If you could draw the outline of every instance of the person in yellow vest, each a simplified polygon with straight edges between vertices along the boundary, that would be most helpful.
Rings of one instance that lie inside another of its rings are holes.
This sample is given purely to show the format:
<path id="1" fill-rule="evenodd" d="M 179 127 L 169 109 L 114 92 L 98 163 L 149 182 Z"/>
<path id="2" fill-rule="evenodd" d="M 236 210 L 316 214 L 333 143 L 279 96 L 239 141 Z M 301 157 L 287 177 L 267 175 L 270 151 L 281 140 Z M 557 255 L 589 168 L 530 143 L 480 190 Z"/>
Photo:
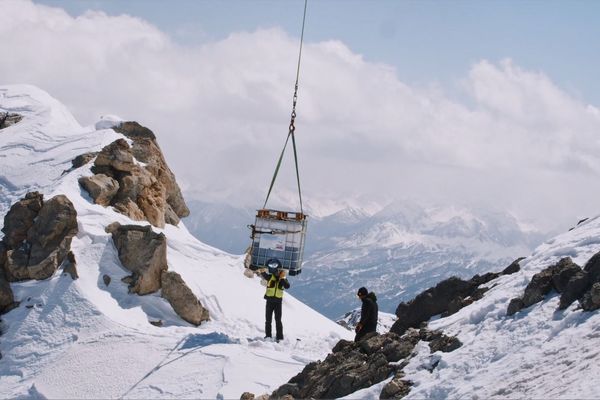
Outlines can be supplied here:
<path id="1" fill-rule="evenodd" d="M 283 328 L 281 319 L 282 313 L 282 301 L 284 290 L 289 288 L 290 284 L 286 278 L 285 270 L 281 269 L 271 275 L 263 269 L 261 273 L 262 278 L 267 281 L 267 287 L 264 297 L 266 300 L 265 338 L 272 338 L 272 319 L 273 313 L 275 314 L 276 332 L 276 341 L 278 342 L 283 339 Z"/>

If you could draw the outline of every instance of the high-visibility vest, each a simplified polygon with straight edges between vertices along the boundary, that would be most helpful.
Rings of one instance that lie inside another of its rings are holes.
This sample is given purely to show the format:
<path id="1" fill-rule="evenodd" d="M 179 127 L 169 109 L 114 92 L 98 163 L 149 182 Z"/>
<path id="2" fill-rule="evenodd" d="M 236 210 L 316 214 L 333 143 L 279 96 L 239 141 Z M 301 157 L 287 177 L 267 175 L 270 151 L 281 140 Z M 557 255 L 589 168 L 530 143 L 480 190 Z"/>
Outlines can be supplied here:
<path id="1" fill-rule="evenodd" d="M 284 289 L 279 287 L 279 281 L 277 280 L 275 275 L 271 275 L 271 276 L 267 284 L 267 287 L 265 295 L 267 297 L 272 297 L 281 299 L 283 297 L 283 293 Z"/>

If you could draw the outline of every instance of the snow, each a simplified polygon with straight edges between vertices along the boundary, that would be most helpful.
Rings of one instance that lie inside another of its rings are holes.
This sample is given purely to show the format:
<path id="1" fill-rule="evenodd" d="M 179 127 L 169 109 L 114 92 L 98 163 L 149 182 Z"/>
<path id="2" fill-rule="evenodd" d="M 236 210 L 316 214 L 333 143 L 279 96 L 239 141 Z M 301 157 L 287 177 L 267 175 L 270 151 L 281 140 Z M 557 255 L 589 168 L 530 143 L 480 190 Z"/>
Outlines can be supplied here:
<path id="1" fill-rule="evenodd" d="M 491 288 L 483 299 L 449 317 L 430 322 L 430 329 L 442 329 L 447 334 L 456 335 L 463 344 L 461 348 L 450 353 L 429 354 L 427 346 L 421 343 L 416 356 L 405 369 L 407 379 L 416 383 L 407 398 L 411 399 L 428 398 L 435 399 L 473 397 L 474 393 L 479 398 L 505 397 L 514 398 L 594 398 L 598 397 L 597 378 L 600 372 L 598 342 L 600 335 L 600 314 L 596 312 L 583 312 L 575 303 L 565 310 L 557 311 L 560 296 L 554 295 L 510 317 L 505 314 L 510 299 L 520 296 L 533 275 L 541 270 L 567 256 L 572 257 L 574 262 L 582 266 L 600 249 L 600 219 L 597 217 L 582 224 L 572 231 L 559 236 L 539 246 L 532 256 L 521 262 L 522 270 L 516 274 L 501 277 L 489 284 Z M 439 360 L 438 366 L 431 373 L 424 367 L 432 364 L 432 358 Z"/>
<path id="2" fill-rule="evenodd" d="M 98 130 L 106 129 L 110 129 L 117 126 L 122 122 L 124 121 L 123 119 L 117 116 L 113 115 L 105 115 L 101 117 L 99 121 L 95 123 L 95 129 Z"/>
<path id="3" fill-rule="evenodd" d="M 303 304 L 288 294 L 284 298 L 283 309 L 284 340 L 279 343 L 264 341 L 264 289 L 257 280 L 244 277 L 242 259 L 201 243 L 188 232 L 184 224 L 153 230 L 166 234 L 168 244 L 167 257 L 170 270 L 178 272 L 210 312 L 211 320 L 197 328 L 181 320 L 159 294 L 140 296 L 128 294 L 121 278 L 129 274 L 120 264 L 110 236 L 103 229 L 115 220 L 123 224 L 138 223 L 108 208 L 93 204 L 77 182 L 78 177 L 90 174 L 89 165 L 70 172 L 71 160 L 83 152 L 96 151 L 122 136 L 107 128 L 121 119 L 117 117 L 106 117 L 93 127 L 81 127 L 60 103 L 41 90 L 27 85 L 0 86 L 0 110 L 24 114 L 22 122 L 0 131 L 0 212 L 3 216 L 10 206 L 28 191 L 39 190 L 47 199 L 58 194 L 66 194 L 77 210 L 79 231 L 72 243 L 80 279 L 74 280 L 58 272 L 48 280 L 12 283 L 16 299 L 22 302 L 21 306 L 2 316 L 2 335 L 0 339 L 0 397 L 93 398 L 238 398 L 245 390 L 258 394 L 269 393 L 302 370 L 307 363 L 324 357 L 340 338 L 352 339 L 352 333 Z M 105 274 L 113 278 L 107 287 L 102 280 Z M 152 326 L 149 321 L 163 321 L 163 327 Z"/>
<path id="4" fill-rule="evenodd" d="M 21 122 L 0 131 L 0 215 L 28 191 L 39 190 L 48 198 L 65 193 L 77 209 L 79 232 L 72 242 L 80 278 L 75 280 L 58 272 L 47 280 L 11 284 L 20 306 L 2 317 L 0 344 L 0 398 L 238 398 L 244 392 L 269 393 L 302 370 L 307 363 L 325 357 L 339 338 L 352 339 L 353 334 L 287 294 L 284 299 L 283 322 L 286 339 L 279 343 L 264 340 L 264 289 L 257 280 L 243 277 L 242 258 L 222 252 L 195 239 L 182 224 L 154 230 L 167 235 L 169 269 L 178 272 L 210 312 L 211 320 L 197 328 L 181 320 L 158 294 L 144 296 L 130 295 L 120 279 L 129 274 L 121 267 L 111 239 L 104 229 L 111 222 L 136 223 L 103 206 L 94 205 L 76 181 L 80 176 L 90 174 L 89 165 L 67 173 L 72 159 L 81 153 L 98 150 L 121 136 L 107 126 L 121 119 L 113 116 L 92 127 L 81 127 L 61 104 L 36 87 L 24 85 L 0 86 L 0 111 L 16 112 L 25 116 Z M 464 345 L 451 353 L 430 353 L 427 343 L 419 342 L 406 368 L 404 379 L 414 382 L 408 399 L 485 398 L 598 398 L 600 312 L 582 312 L 575 304 L 559 312 L 557 294 L 510 317 L 505 314 L 510 299 L 521 295 L 531 276 L 568 255 L 582 267 L 600 248 L 600 217 L 595 217 L 539 246 L 521 265 L 521 271 L 490 281 L 484 298 L 446 318 L 433 318 L 428 327 L 456 336 Z M 358 239 L 391 243 L 407 239 L 404 232 L 386 227 Z M 386 381 L 351 394 L 345 398 L 377 398 Z M 461 214 L 457 211 L 436 214 L 439 220 L 450 221 Z M 113 279 L 107 287 L 102 279 L 105 273 Z M 148 322 L 162 320 L 164 327 L 155 327 Z M 476 242 L 461 242 L 464 247 L 476 246 Z M 394 317 L 384 314 L 389 326 Z"/>

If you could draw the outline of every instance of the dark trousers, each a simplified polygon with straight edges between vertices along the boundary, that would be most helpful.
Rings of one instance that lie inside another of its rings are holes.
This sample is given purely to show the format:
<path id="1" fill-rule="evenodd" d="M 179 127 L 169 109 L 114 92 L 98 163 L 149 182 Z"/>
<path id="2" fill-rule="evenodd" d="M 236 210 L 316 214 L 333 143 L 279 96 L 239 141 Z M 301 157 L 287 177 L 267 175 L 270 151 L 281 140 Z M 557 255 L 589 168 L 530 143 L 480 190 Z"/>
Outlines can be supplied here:
<path id="1" fill-rule="evenodd" d="M 265 334 L 266 337 L 272 337 L 272 319 L 273 313 L 275 314 L 276 330 L 276 340 L 283 340 L 283 328 L 281 320 L 282 312 L 282 303 L 280 299 L 267 299 L 266 304 Z"/>
<path id="2" fill-rule="evenodd" d="M 363 328 L 362 330 L 357 333 L 356 334 L 354 341 L 357 342 L 359 341 L 370 332 L 376 332 L 376 329 L 372 328 Z"/>

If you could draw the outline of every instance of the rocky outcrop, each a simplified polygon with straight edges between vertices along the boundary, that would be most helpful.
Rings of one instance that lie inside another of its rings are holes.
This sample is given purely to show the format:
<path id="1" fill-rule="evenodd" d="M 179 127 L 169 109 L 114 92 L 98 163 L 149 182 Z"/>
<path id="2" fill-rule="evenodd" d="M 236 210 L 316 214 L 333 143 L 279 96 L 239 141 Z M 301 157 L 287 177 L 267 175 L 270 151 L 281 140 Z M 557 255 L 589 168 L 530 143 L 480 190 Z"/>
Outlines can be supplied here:
<path id="1" fill-rule="evenodd" d="M 584 294 L 581 300 L 581 304 L 583 309 L 587 311 L 592 311 L 600 308 L 600 283 L 594 283 L 589 291 Z"/>
<path id="2" fill-rule="evenodd" d="M 404 375 L 402 371 L 408 360 L 412 355 L 415 346 L 420 340 L 431 341 L 436 340 L 441 343 L 459 343 L 456 338 L 451 338 L 438 331 L 432 332 L 423 327 L 421 330 L 409 329 L 402 337 L 392 332 L 381 335 L 374 333 L 369 333 L 364 339 L 357 343 L 345 340 L 340 340 L 324 360 L 310 363 L 296 376 L 273 392 L 270 399 L 278 399 L 288 395 L 294 398 L 335 398 L 342 397 L 364 388 L 369 387 L 390 377 L 395 376 L 382 390 L 379 398 L 400 398 L 409 392 L 411 383 L 403 380 Z M 457 345 L 440 346 L 438 350 L 451 351 L 455 349 Z"/>
<path id="3" fill-rule="evenodd" d="M 102 174 L 98 174 L 91 176 L 87 176 L 79 178 L 79 184 L 87 191 L 97 205 L 108 206 L 119 190 L 119 183 L 114 179 L 109 176 Z"/>
<path id="4" fill-rule="evenodd" d="M 62 174 L 65 174 L 70 172 L 87 164 L 95 158 L 98 154 L 98 152 L 87 152 L 76 157 L 71 161 L 72 165 L 69 169 L 65 170 L 64 170 Z"/>
<path id="5" fill-rule="evenodd" d="M 452 277 L 441 282 L 434 287 L 430 288 L 416 296 L 413 300 L 399 304 L 396 310 L 396 315 L 398 319 L 391 328 L 391 331 L 401 335 L 409 328 L 418 328 L 422 322 L 428 321 L 432 317 L 436 315 L 447 316 L 457 312 L 462 308 L 482 298 L 487 289 L 479 287 L 504 274 L 510 274 L 518 271 L 520 258 L 514 262 L 501 273 L 489 273 L 482 275 L 476 275 L 468 281 L 466 281 L 456 277 Z"/>
<path id="6" fill-rule="evenodd" d="M 511 300 L 507 309 L 507 315 L 512 315 L 521 310 L 544 300 L 548 294 L 554 291 L 561 294 L 558 309 L 565 309 L 578 299 L 584 310 L 590 309 L 593 303 L 592 298 L 591 291 L 595 283 L 600 281 L 600 252 L 591 258 L 583 269 L 572 261 L 571 258 L 567 257 L 537 273 L 533 277 L 526 287 L 522 296 Z"/>
<path id="7" fill-rule="evenodd" d="M 146 220 L 156 227 L 164 227 L 165 223 L 177 225 L 182 217 L 189 215 L 189 210 L 186 205 L 174 175 L 168 166 L 152 132 L 135 122 L 124 122 L 112 129 L 131 139 L 131 147 L 125 139 L 119 139 L 103 148 L 97 155 L 92 168 L 94 176 L 80 178 L 80 184 L 90 195 L 96 204 L 113 206 L 115 210 L 126 215 L 135 220 Z"/>
<path id="8" fill-rule="evenodd" d="M 3 270 L 0 269 L 0 314 L 2 314 L 9 311 L 15 306 L 14 297 L 12 290 L 9 283 L 5 278 Z"/>
<path id="9" fill-rule="evenodd" d="M 21 121 L 23 117 L 21 115 L 14 113 L 4 112 L 0 112 L 0 129 L 3 129 L 15 124 Z"/>
<path id="10" fill-rule="evenodd" d="M 69 251 L 72 238 L 77 232 L 77 215 L 73 205 L 65 195 L 57 195 L 44 203 L 42 195 L 36 192 L 31 192 L 18 202 L 13 205 L 5 217 L 3 231 L 6 235 L 3 239 L 5 255 L 0 257 L 3 261 L 2 265 L 7 280 L 12 282 L 33 279 L 41 280 L 49 278 L 63 262 Z"/>
<path id="11" fill-rule="evenodd" d="M 1 231 L 5 234 L 3 241 L 8 249 L 13 249 L 19 246 L 27 237 L 27 233 L 34 223 L 35 218 L 41 209 L 43 204 L 43 195 L 38 192 L 28 192 L 24 198 L 12 205 L 9 211 L 4 218 L 4 226 Z"/>
<path id="12" fill-rule="evenodd" d="M 171 305 L 176 313 L 184 320 L 196 326 L 209 319 L 209 312 L 201 304 L 197 298 L 186 284 L 178 273 L 170 271 L 163 271 L 161 277 L 162 295 Z"/>
<path id="13" fill-rule="evenodd" d="M 124 122 L 113 129 L 131 139 L 133 143 L 132 149 L 134 157 L 138 160 L 146 164 L 146 168 L 152 175 L 156 177 L 160 184 L 165 188 L 167 211 L 166 219 L 168 223 L 177 224 L 182 217 L 188 216 L 190 211 L 185 203 L 180 189 L 177 184 L 175 176 L 169 168 L 152 131 L 140 125 L 136 122 Z"/>
<path id="14" fill-rule="evenodd" d="M 158 234 L 153 231 L 151 226 L 125 225 L 121 225 L 116 222 L 107 227 L 107 232 L 112 234 L 112 238 L 122 265 L 128 270 L 132 272 L 129 282 L 129 292 L 143 295 L 155 292 L 161 288 L 161 274 L 167 270 L 166 249 L 166 238 L 163 233 Z"/>
<path id="15" fill-rule="evenodd" d="M 404 380 L 404 373 L 400 372 L 389 382 L 385 385 L 380 394 L 380 399 L 401 399 L 409 393 L 411 389 L 412 383 L 411 381 Z"/>
<path id="16" fill-rule="evenodd" d="M 64 263 L 63 271 L 65 274 L 69 274 L 73 280 L 75 280 L 79 278 L 76 265 L 77 265 L 76 259 L 74 253 L 70 250 L 67 255 L 67 257 Z"/>
<path id="17" fill-rule="evenodd" d="M 169 271 L 166 258 L 166 238 L 164 234 L 154 232 L 151 226 L 124 225 L 114 222 L 106 228 L 107 233 L 111 233 L 114 244 L 123 267 L 132 272 L 132 274 L 121 279 L 129 288 L 129 292 L 144 295 L 153 293 L 162 288 L 162 297 L 166 299 L 181 318 L 196 326 L 209 319 L 209 314 L 178 273 Z M 106 286 L 110 285 L 111 279 L 108 275 L 104 275 L 103 280 Z"/>

